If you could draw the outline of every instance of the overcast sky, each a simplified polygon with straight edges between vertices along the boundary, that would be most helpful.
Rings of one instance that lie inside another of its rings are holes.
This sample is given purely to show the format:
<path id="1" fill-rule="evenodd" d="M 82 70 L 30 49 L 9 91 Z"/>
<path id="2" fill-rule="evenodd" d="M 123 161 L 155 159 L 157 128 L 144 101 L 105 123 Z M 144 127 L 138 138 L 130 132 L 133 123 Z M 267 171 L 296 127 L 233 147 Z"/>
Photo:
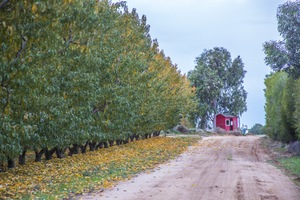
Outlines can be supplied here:
<path id="1" fill-rule="evenodd" d="M 148 24 L 151 26 L 150 33 L 152 39 L 157 39 L 159 44 L 160 49 L 164 50 L 166 56 L 170 57 L 173 63 L 177 64 L 182 73 L 186 73 L 195 67 L 195 58 L 201 54 L 204 49 L 211 49 L 215 47 L 224 47 L 231 53 L 232 59 L 240 55 L 245 65 L 246 75 L 244 84 L 245 88 L 248 93 L 247 103 L 248 111 L 241 116 L 241 124 L 245 124 L 250 128 L 256 123 L 265 124 L 265 116 L 264 107 L 265 101 L 263 89 L 265 75 L 270 73 L 270 68 L 265 65 L 262 43 L 271 40 L 279 40 L 280 38 L 277 28 L 276 12 L 279 5 L 287 2 L 283 0 L 127 0 L 127 4 L 130 9 L 136 8 L 139 16 L 146 15 Z M 118 0 L 114 0 L 111 2 L 118 2 Z"/>

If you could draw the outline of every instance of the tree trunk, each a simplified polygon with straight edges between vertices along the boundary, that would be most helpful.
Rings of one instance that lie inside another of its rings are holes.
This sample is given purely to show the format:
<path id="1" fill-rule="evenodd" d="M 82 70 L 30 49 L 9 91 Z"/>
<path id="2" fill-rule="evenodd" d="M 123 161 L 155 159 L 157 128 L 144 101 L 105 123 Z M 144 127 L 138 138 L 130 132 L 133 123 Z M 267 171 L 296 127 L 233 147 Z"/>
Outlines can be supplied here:
<path id="1" fill-rule="evenodd" d="M 25 165 L 26 159 L 26 155 L 27 149 L 25 148 L 22 152 L 22 153 L 19 157 L 19 164 L 21 165 Z"/>
<path id="2" fill-rule="evenodd" d="M 73 154 L 79 154 L 79 145 L 75 144 L 73 144 Z"/>
<path id="3" fill-rule="evenodd" d="M 124 141 L 123 139 L 123 144 L 128 144 L 130 142 L 128 140 L 130 139 L 125 139 Z"/>
<path id="4" fill-rule="evenodd" d="M 9 0 L 3 0 L 0 4 L 0 9 L 3 7 L 8 3 L 9 3 Z"/>
<path id="5" fill-rule="evenodd" d="M 68 147 L 69 153 L 68 151 L 68 156 L 72 156 L 73 154 L 73 152 L 71 151 L 73 151 L 72 147 Z"/>
<path id="6" fill-rule="evenodd" d="M 65 157 L 65 153 L 66 149 L 56 148 L 55 149 L 55 150 L 57 158 L 60 158 L 61 159 Z"/>
<path id="7" fill-rule="evenodd" d="M 135 135 L 135 140 L 139 140 L 140 138 L 140 136 L 139 135 Z"/>
<path id="8" fill-rule="evenodd" d="M 120 146 L 121 144 L 121 140 L 117 139 L 116 142 L 117 146 Z"/>
<path id="9" fill-rule="evenodd" d="M 8 157 L 7 165 L 9 169 L 16 167 L 15 166 L 15 161 L 13 159 L 9 158 Z"/>
<path id="10" fill-rule="evenodd" d="M 157 131 L 153 133 L 153 137 L 158 137 L 160 135 L 160 131 Z"/>
<path id="11" fill-rule="evenodd" d="M 88 143 L 87 141 L 85 145 L 81 145 L 81 146 L 80 149 L 81 147 L 81 152 L 82 154 L 86 153 L 87 145 L 88 147 L 89 142 Z"/>
<path id="12" fill-rule="evenodd" d="M 130 141 L 133 142 L 135 137 L 135 135 L 131 135 L 133 136 L 130 136 Z"/>
<path id="13" fill-rule="evenodd" d="M 5 164 L 2 162 L 0 162 L 0 173 L 5 171 Z"/>
<path id="14" fill-rule="evenodd" d="M 49 151 L 47 147 L 45 150 L 45 159 L 47 160 L 51 160 L 53 155 L 55 152 L 55 148 L 53 148 L 50 150 Z"/>
<path id="15" fill-rule="evenodd" d="M 206 117 L 202 117 L 202 119 L 200 121 L 200 127 L 203 131 L 204 129 L 205 131 L 206 127 L 207 122 Z"/>
<path id="16" fill-rule="evenodd" d="M 97 151 L 100 147 L 100 149 L 104 147 L 104 142 L 99 142 L 97 146 L 96 145 L 96 149 Z"/>
<path id="17" fill-rule="evenodd" d="M 96 149 L 96 144 L 98 143 L 94 142 L 89 142 L 89 145 L 90 151 L 95 151 Z"/>
<path id="18" fill-rule="evenodd" d="M 79 154 L 79 145 L 75 144 L 74 143 L 72 147 L 69 147 L 69 154 L 67 155 L 72 156 L 74 154 Z"/>
<path id="19" fill-rule="evenodd" d="M 108 148 L 108 142 L 106 141 L 107 142 L 103 142 L 104 146 L 104 148 Z"/>
<path id="20" fill-rule="evenodd" d="M 46 149 L 41 149 L 40 151 L 36 150 L 35 153 L 35 162 L 40 162 L 43 154 L 44 154 L 45 150 Z"/>
<path id="21" fill-rule="evenodd" d="M 109 144 L 111 148 L 114 144 L 114 141 L 110 140 L 109 143 Z"/>

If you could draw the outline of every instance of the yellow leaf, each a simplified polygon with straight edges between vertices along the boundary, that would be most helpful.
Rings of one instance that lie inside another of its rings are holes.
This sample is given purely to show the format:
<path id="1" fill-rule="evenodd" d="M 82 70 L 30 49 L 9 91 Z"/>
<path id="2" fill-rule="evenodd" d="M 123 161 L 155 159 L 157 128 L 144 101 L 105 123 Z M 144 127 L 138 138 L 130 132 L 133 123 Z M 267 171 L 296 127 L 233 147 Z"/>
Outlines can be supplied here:
<path id="1" fill-rule="evenodd" d="M 37 5 L 35 3 L 32 7 L 32 12 L 34 15 L 37 11 Z"/>
<path id="2" fill-rule="evenodd" d="M 98 14 L 99 12 L 99 7 L 96 5 L 94 9 L 94 14 Z"/>
<path id="3" fill-rule="evenodd" d="M 9 35 L 13 35 L 13 27 L 12 26 L 8 26 L 8 29 L 7 27 Z"/>

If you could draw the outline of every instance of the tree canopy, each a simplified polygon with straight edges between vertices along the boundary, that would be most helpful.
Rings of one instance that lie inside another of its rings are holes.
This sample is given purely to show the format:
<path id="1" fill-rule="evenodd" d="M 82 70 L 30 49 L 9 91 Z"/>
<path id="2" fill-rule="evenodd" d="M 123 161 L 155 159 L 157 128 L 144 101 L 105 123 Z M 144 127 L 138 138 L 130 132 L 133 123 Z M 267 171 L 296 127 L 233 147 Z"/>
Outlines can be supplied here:
<path id="1" fill-rule="evenodd" d="M 263 134 L 264 134 L 264 126 L 260 124 L 256 123 L 249 131 L 250 133 L 258 135 Z"/>
<path id="2" fill-rule="evenodd" d="M 275 73 L 272 73 L 266 77 L 265 82 L 266 87 L 265 91 L 266 103 L 265 107 L 266 115 L 266 122 L 265 131 L 271 138 L 285 142 L 289 142 L 297 139 L 297 132 L 299 140 L 299 121 L 300 117 L 299 112 L 300 109 L 299 104 L 299 96 L 300 92 L 299 88 L 300 66 L 299 62 L 300 58 L 300 0 L 295 1 L 289 1 L 279 6 L 277 12 L 278 30 L 283 39 L 282 41 L 271 41 L 267 42 L 263 45 L 265 54 L 265 61 Z"/>
<path id="3" fill-rule="evenodd" d="M 195 69 L 189 72 L 188 75 L 192 85 L 196 88 L 196 97 L 198 101 L 198 105 L 196 111 L 192 115 L 195 121 L 200 120 L 199 124 L 201 128 L 205 128 L 207 124 L 213 121 L 215 114 L 220 113 L 228 113 L 236 115 L 240 115 L 247 110 L 246 103 L 247 92 L 245 90 L 243 86 L 243 82 L 246 72 L 244 69 L 244 65 L 240 56 L 232 60 L 231 55 L 228 50 L 222 47 L 216 47 L 210 50 L 205 50 L 200 56 L 196 58 L 196 64 Z"/>
<path id="4" fill-rule="evenodd" d="M 275 71 L 285 70 L 291 77 L 296 78 L 300 77 L 300 63 L 299 65 L 300 56 L 300 1 L 298 0 L 296 1 L 288 1 L 278 7 L 277 15 L 278 25 L 278 30 L 283 39 L 282 41 L 271 41 L 267 42 L 263 45 L 265 54 L 266 55 L 265 60 L 268 65 Z"/>
<path id="5" fill-rule="evenodd" d="M 266 132 L 269 136 L 275 140 L 279 140 L 284 142 L 288 142 L 294 140 L 296 136 L 294 127 L 293 126 L 294 122 L 293 118 L 293 114 L 295 107 L 295 102 L 293 98 L 294 88 L 295 80 L 288 78 L 287 73 L 283 72 L 277 72 L 265 78 L 265 84 L 266 88 L 265 91 L 266 103 L 265 107 L 266 115 Z"/>

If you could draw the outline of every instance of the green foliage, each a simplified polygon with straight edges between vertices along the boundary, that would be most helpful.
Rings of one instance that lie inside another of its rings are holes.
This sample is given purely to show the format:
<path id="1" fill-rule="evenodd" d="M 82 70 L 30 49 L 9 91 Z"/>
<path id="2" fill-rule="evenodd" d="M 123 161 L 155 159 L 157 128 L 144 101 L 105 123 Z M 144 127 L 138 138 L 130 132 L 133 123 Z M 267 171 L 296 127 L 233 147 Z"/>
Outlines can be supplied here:
<path id="1" fill-rule="evenodd" d="M 21 151 L 20 141 L 20 137 L 19 139 L 16 126 L 12 125 L 11 120 L 8 116 L 2 115 L 0 115 L 1 117 L 0 130 L 1 131 L 0 138 L 0 160 L 2 160 L 6 161 L 9 159 L 11 159 L 19 155 Z"/>
<path id="2" fill-rule="evenodd" d="M 249 131 L 250 133 L 258 135 L 263 134 L 264 134 L 264 126 L 260 124 L 255 124 Z"/>
<path id="3" fill-rule="evenodd" d="M 265 59 L 266 63 L 276 72 L 278 72 L 267 78 L 265 82 L 266 88 L 265 94 L 266 98 L 266 131 L 272 138 L 286 142 L 297 139 L 296 132 L 297 130 L 299 140 L 299 126 L 299 113 L 300 107 L 299 102 L 300 94 L 299 85 L 300 69 L 299 61 L 300 59 L 300 54 L 299 50 L 300 46 L 299 12 L 300 6 L 300 1 L 288 1 L 278 7 L 277 17 L 278 21 L 278 30 L 283 38 L 283 41 L 272 41 L 264 43 L 264 49 L 266 57 Z M 285 71 L 286 73 L 281 72 L 279 71 Z"/>
<path id="4" fill-rule="evenodd" d="M 200 56 L 196 58 L 196 65 L 195 69 L 189 72 L 188 76 L 192 84 L 196 89 L 196 94 L 198 102 L 197 109 L 192 114 L 194 121 L 200 120 L 200 128 L 206 128 L 207 124 L 213 120 L 216 113 L 230 113 L 236 115 L 240 115 L 247 110 L 246 101 L 247 93 L 244 89 L 243 84 L 243 79 L 245 76 L 244 65 L 241 58 L 239 56 L 232 61 L 230 53 L 224 48 L 219 48 L 215 48 L 210 50 L 205 50 Z"/>
<path id="5" fill-rule="evenodd" d="M 265 79 L 265 83 L 266 87 L 265 91 L 266 103 L 265 109 L 266 111 L 266 130 L 268 135 L 273 139 L 282 141 L 287 142 L 291 141 L 295 139 L 295 131 L 293 128 L 294 99 L 293 99 L 294 87 L 293 88 L 294 81 L 288 78 L 287 74 L 284 72 L 278 72 L 273 74 Z"/>
<path id="6" fill-rule="evenodd" d="M 0 46 L 2 54 L 0 58 L 0 103 L 1 129 L 0 144 L 4 146 L 0 151 L 0 163 L 9 159 L 13 159 L 26 150 L 33 150 L 39 158 L 44 152 L 64 151 L 68 148 L 75 153 L 78 147 L 82 148 L 88 144 L 119 140 L 126 141 L 132 136 L 149 134 L 163 130 L 173 126 L 180 121 L 179 115 L 185 115 L 193 106 L 193 92 L 186 77 L 180 74 L 177 68 L 158 48 L 158 43 L 151 40 L 145 16 L 139 17 L 134 8 L 130 13 L 125 2 L 112 3 L 106 0 L 100 1 L 88 0 L 83 2 L 79 0 L 30 1 L 23 1 L 11 0 L 0 6 Z"/>
<path id="7" fill-rule="evenodd" d="M 298 139 L 300 139 L 300 100 L 299 102 L 300 96 L 300 79 L 298 79 L 295 84 L 295 91 L 294 95 L 295 101 L 295 112 L 293 113 L 294 119 L 293 117 L 294 121 L 294 126 L 296 129 Z"/>
<path id="8" fill-rule="evenodd" d="M 283 38 L 283 41 L 269 41 L 264 44 L 264 50 L 266 55 L 265 62 L 275 71 L 285 70 L 290 76 L 296 78 L 300 77 L 300 66 L 299 62 L 300 58 L 300 54 L 299 50 L 300 46 L 300 34 L 299 17 L 300 1 L 289 1 L 279 6 L 277 13 L 278 25 L 278 30 L 280 34 Z"/>
<path id="9" fill-rule="evenodd" d="M 282 112 L 281 119 L 282 117 L 281 123 L 282 123 L 281 127 L 281 131 L 284 135 L 288 135 L 288 138 L 292 138 L 289 140 L 295 140 L 296 138 L 295 122 L 294 117 L 295 107 L 295 103 L 297 99 L 295 96 L 296 91 L 295 88 L 295 80 L 291 78 L 288 78 L 285 84 L 283 92 L 282 101 L 281 99 Z"/>
<path id="10" fill-rule="evenodd" d="M 294 175 L 298 176 L 299 178 L 300 174 L 300 157 L 292 157 L 288 158 L 283 158 L 279 159 L 279 161 L 283 167 L 287 169 L 288 171 Z"/>
<path id="11" fill-rule="evenodd" d="M 281 101 L 283 93 L 283 89 L 286 82 L 287 76 L 285 73 L 281 72 L 280 73 L 276 73 L 272 75 L 265 79 L 265 84 L 266 88 L 265 91 L 266 103 L 265 107 L 266 115 L 266 130 L 268 135 L 273 139 L 277 140 L 281 137 L 279 136 L 280 132 L 280 125 L 282 109 L 281 108 Z"/>

